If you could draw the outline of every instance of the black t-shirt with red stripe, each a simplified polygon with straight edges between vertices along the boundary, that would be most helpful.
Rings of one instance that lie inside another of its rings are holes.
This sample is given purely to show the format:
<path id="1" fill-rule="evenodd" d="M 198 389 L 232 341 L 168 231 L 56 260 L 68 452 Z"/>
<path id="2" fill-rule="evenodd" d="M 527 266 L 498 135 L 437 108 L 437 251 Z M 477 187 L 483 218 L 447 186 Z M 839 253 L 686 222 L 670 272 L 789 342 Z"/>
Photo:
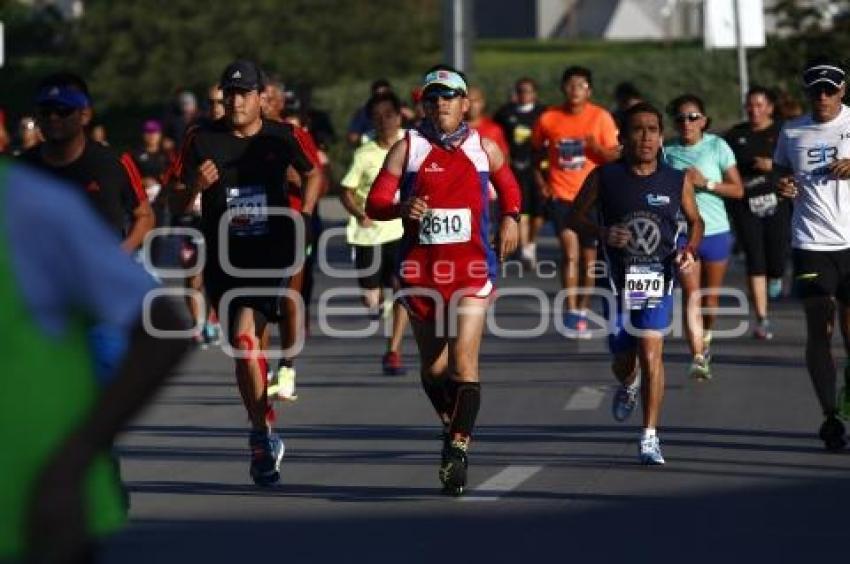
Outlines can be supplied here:
<path id="1" fill-rule="evenodd" d="M 34 147 L 21 155 L 21 160 L 50 173 L 78 187 L 86 195 L 96 211 L 107 223 L 119 237 L 123 238 L 126 233 L 134 210 L 147 199 L 141 181 L 141 176 L 129 156 L 123 157 L 113 150 L 93 141 L 87 140 L 84 150 L 80 157 L 68 165 L 57 167 L 51 166 L 43 160 L 40 147 Z"/>
<path id="2" fill-rule="evenodd" d="M 296 139 L 291 125 L 264 120 L 259 133 L 249 137 L 236 137 L 224 119 L 209 123 L 201 123 L 188 130 L 179 158 L 169 173 L 189 187 L 194 184 L 198 166 L 207 160 L 214 161 L 219 173 L 219 181 L 202 193 L 202 215 L 201 228 L 208 246 L 207 267 L 211 275 L 218 275 L 219 225 L 229 209 L 245 210 L 230 222 L 228 242 L 229 257 L 233 265 L 240 268 L 279 268 L 291 264 L 293 252 L 293 224 L 290 218 L 266 214 L 266 207 L 290 207 L 286 173 L 289 165 L 301 173 L 310 171 L 313 166 Z"/>

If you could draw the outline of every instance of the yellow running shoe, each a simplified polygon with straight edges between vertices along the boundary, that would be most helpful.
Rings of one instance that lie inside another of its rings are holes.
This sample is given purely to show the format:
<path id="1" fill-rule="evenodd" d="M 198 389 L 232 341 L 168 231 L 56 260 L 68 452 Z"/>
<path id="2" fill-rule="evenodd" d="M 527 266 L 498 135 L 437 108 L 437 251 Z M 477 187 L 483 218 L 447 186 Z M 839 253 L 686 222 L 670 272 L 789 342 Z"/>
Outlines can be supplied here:
<path id="1" fill-rule="evenodd" d="M 296 372 L 294 367 L 281 366 L 269 379 L 267 392 L 270 399 L 277 399 L 287 401 L 295 401 L 298 397 L 295 393 Z"/>

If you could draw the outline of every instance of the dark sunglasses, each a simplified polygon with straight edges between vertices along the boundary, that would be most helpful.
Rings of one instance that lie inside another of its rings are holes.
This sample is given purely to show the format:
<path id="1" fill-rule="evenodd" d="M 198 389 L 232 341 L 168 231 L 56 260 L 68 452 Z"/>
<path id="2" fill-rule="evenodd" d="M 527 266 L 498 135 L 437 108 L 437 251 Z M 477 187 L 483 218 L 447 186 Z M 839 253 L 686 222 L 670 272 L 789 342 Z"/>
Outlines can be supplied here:
<path id="1" fill-rule="evenodd" d="M 805 90 L 807 95 L 811 97 L 820 97 L 821 94 L 825 94 L 830 97 L 838 94 L 840 89 L 830 84 L 817 84 Z"/>
<path id="2" fill-rule="evenodd" d="M 38 106 L 37 111 L 38 115 L 43 118 L 48 118 L 52 115 L 56 115 L 60 118 L 67 118 L 76 111 L 76 108 L 70 106 L 58 105 L 52 105 L 48 106 Z"/>
<path id="3" fill-rule="evenodd" d="M 701 113 L 697 112 L 689 112 L 685 113 L 680 113 L 675 116 L 675 121 L 679 123 L 690 122 L 695 122 L 704 117 Z"/>
<path id="4" fill-rule="evenodd" d="M 443 90 L 433 91 L 429 92 L 424 95 L 424 100 L 429 103 L 436 103 L 438 99 L 451 100 L 460 97 L 463 93 L 458 90 L 450 89 L 452 90 Z"/>
<path id="5" fill-rule="evenodd" d="M 208 101 L 210 105 L 223 105 L 224 103 L 224 98 L 219 98 L 215 99 L 211 98 Z"/>

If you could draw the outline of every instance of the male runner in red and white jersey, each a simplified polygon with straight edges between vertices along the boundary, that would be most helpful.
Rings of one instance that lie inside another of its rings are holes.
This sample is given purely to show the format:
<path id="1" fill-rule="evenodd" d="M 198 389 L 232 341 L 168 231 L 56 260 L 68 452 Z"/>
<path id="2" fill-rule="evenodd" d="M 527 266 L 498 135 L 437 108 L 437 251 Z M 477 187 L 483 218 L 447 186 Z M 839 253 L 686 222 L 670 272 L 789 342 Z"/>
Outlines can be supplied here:
<path id="1" fill-rule="evenodd" d="M 404 228 L 399 259 L 400 296 L 409 311 L 420 355 L 422 385 L 446 429 L 439 476 L 445 493 L 460 496 L 466 483 L 468 446 L 480 405 L 480 388 L 478 368 L 479 349 L 497 266 L 497 258 L 489 243 L 488 185 L 491 181 L 498 193 L 501 213 L 498 259 L 503 259 L 514 251 L 517 245 L 520 190 L 501 150 L 491 141 L 480 137 L 462 118 L 469 107 L 467 83 L 462 73 L 440 64 L 426 72 L 423 88 L 426 118 L 418 128 L 407 133 L 391 149 L 367 199 L 367 215 L 380 221 L 402 217 Z"/>

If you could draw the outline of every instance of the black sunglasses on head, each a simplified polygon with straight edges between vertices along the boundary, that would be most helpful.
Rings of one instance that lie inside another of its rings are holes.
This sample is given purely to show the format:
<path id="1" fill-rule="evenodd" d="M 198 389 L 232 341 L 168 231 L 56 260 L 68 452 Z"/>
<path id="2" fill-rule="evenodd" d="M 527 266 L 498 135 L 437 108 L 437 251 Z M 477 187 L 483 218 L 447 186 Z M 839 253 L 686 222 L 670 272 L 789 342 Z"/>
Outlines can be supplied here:
<path id="1" fill-rule="evenodd" d="M 61 118 L 66 118 L 76 111 L 76 108 L 70 106 L 60 105 L 44 105 L 37 108 L 37 112 L 40 117 L 45 118 L 55 115 Z"/>
<path id="2" fill-rule="evenodd" d="M 681 113 L 677 114 L 674 118 L 676 122 L 680 123 L 689 122 L 693 122 L 697 121 L 703 117 L 702 113 L 696 112 L 689 112 L 685 113 Z"/>

